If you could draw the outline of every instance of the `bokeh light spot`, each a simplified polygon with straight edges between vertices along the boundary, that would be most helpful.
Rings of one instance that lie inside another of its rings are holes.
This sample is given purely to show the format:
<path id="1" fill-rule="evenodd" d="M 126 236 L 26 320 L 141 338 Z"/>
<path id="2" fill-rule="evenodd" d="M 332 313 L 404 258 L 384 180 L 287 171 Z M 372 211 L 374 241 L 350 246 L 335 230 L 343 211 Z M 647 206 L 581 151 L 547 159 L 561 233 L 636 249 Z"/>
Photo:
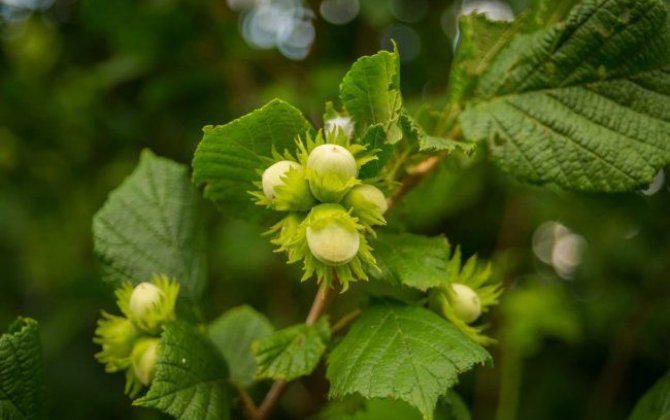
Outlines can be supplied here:
<path id="1" fill-rule="evenodd" d="M 319 11 L 324 20 L 332 24 L 339 25 L 344 25 L 354 20 L 358 14 L 360 9 L 359 0 L 324 0 L 320 6 Z"/>

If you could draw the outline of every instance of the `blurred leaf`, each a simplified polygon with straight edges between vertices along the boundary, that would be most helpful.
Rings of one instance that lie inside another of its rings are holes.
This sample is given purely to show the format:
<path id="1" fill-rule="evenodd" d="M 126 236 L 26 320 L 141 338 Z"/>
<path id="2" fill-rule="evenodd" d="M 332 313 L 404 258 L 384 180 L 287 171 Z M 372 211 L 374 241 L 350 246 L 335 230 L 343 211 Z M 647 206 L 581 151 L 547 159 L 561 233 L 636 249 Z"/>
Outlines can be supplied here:
<path id="1" fill-rule="evenodd" d="M 242 216 L 246 219 L 255 218 L 262 214 L 263 209 L 255 205 L 248 191 L 255 189 L 253 182 L 260 182 L 262 170 L 269 166 L 273 148 L 281 153 L 285 150 L 294 151 L 296 139 L 310 130 L 311 126 L 299 110 L 281 100 L 275 99 L 262 107 L 238 119 L 224 125 L 204 127 L 204 137 L 196 149 L 193 161 L 193 181 L 198 187 L 205 185 L 204 196 L 214 201 L 230 213 Z"/>
<path id="2" fill-rule="evenodd" d="M 355 324 L 328 358 L 327 376 L 331 383 L 330 396 L 336 398 L 358 393 L 365 398 L 395 398 L 405 401 L 419 409 L 425 419 L 431 419 L 439 397 L 446 394 L 449 388 L 457 382 L 459 374 L 471 369 L 475 364 L 483 364 L 491 361 L 491 357 L 482 347 L 470 340 L 449 323 L 425 308 L 388 301 L 384 301 L 371 306 Z"/>
<path id="3" fill-rule="evenodd" d="M 347 399 L 341 401 L 331 402 L 327 408 L 317 417 L 321 420 L 422 420 L 421 413 L 415 408 L 403 401 L 390 399 L 373 399 L 367 400 L 354 398 L 353 400 Z"/>
<path id="4" fill-rule="evenodd" d="M 448 241 L 444 236 L 430 237 L 405 233 L 401 234 L 384 234 L 380 233 L 377 238 L 371 238 L 371 245 L 375 252 L 375 256 L 380 272 L 370 272 L 374 277 L 423 291 L 438 286 L 444 281 L 447 274 L 447 267 L 450 257 L 450 246 Z"/>
<path id="5" fill-rule="evenodd" d="M 280 330 L 269 336 L 254 343 L 252 347 L 256 357 L 256 362 L 258 366 L 257 377 L 262 378 L 283 379 L 289 381 L 310 374 L 317 366 L 330 340 L 330 329 L 327 318 L 321 317 L 318 322 L 312 325 L 302 324 L 296 325 Z"/>
<path id="6" fill-rule="evenodd" d="M 145 150 L 135 171 L 115 190 L 109 196 L 107 201 L 94 217 L 93 228 L 95 251 L 103 264 L 105 280 L 118 284 L 124 281 L 129 281 L 135 284 L 149 279 L 155 274 L 165 274 L 176 279 L 182 286 L 181 293 L 192 299 L 200 298 L 206 282 L 206 258 L 204 252 L 204 231 L 200 216 L 199 201 L 195 190 L 189 181 L 187 167 L 167 159 L 158 157 L 149 150 Z"/>
<path id="7" fill-rule="evenodd" d="M 361 57 L 353 65 L 342 81 L 340 88 L 340 98 L 344 106 L 355 122 L 355 128 L 358 133 L 363 133 L 371 124 L 382 124 L 387 135 L 386 142 L 391 144 L 400 139 L 400 131 L 397 124 L 402 106 L 402 101 L 400 90 L 399 58 L 397 52 L 381 51 L 374 55 Z"/>
<path id="8" fill-rule="evenodd" d="M 161 339 L 155 377 L 151 386 L 146 395 L 134 401 L 133 405 L 157 409 L 181 420 L 203 419 L 216 420 L 230 419 L 230 398 L 228 386 L 228 371 L 224 361 L 213 344 L 193 326 L 182 322 L 177 322 L 165 326 Z"/>
<path id="9" fill-rule="evenodd" d="M 554 182 L 567 189 L 614 192 L 634 190 L 648 184 L 662 166 L 670 163 L 670 143 L 666 134 L 670 129 L 670 109 L 667 105 L 670 92 L 670 34 L 667 23 L 667 8 L 661 0 L 616 0 L 585 2 L 574 10 L 565 24 L 532 34 L 519 36 L 501 51 L 482 76 L 477 95 L 483 99 L 467 109 L 459 118 L 467 139 L 488 142 L 493 159 L 506 171 L 526 181 L 539 184 Z"/>
<path id="10" fill-rule="evenodd" d="M 209 325 L 209 336 L 227 361 L 230 371 L 231 381 L 241 386 L 246 387 L 252 384 L 255 378 L 257 367 L 251 347 L 253 341 L 265 338 L 272 334 L 274 328 L 267 318 L 249 306 L 244 305 L 230 310 Z"/>
<path id="11" fill-rule="evenodd" d="M 389 226 L 411 231 L 433 231 L 446 221 L 468 208 L 477 209 L 485 199 L 484 190 L 487 184 L 486 173 L 487 167 L 482 164 L 469 166 L 471 159 L 459 159 L 461 156 L 453 156 L 436 166 L 435 170 L 431 171 L 419 185 L 407 193 L 394 207 L 388 217 Z"/>
<path id="12" fill-rule="evenodd" d="M 46 418 L 44 407 L 45 398 L 42 353 L 37 321 L 27 318 L 18 318 L 0 338 L 0 419 L 39 419 Z"/>
<path id="13" fill-rule="evenodd" d="M 365 399 L 358 395 L 353 395 L 340 400 L 331 401 L 318 415 L 318 420 L 422 420 L 422 414 L 414 407 L 401 400 L 387 399 Z M 471 418 L 467 407 L 459 395 L 452 391 L 449 391 L 437 408 L 435 414 L 436 420 L 470 420 Z"/>
<path id="14" fill-rule="evenodd" d="M 639 401 L 628 420 L 666 420 L 670 419 L 670 373 L 666 373 L 666 375 L 656 382 L 656 384 L 648 391 L 647 391 Z"/>
<path id="15" fill-rule="evenodd" d="M 580 324 L 576 312 L 572 306 L 570 298 L 561 287 L 556 285 L 550 286 L 532 283 L 531 285 L 514 289 L 506 294 L 501 306 L 506 322 L 503 331 L 505 345 L 525 358 L 531 356 L 539 350 L 543 340 L 547 337 L 555 337 L 567 341 L 575 341 L 580 335 Z"/>
<path id="16" fill-rule="evenodd" d="M 471 420 L 471 415 L 468 407 L 459 394 L 458 394 L 452 390 L 448 393 L 444 399 L 448 408 L 449 416 L 448 414 L 447 419 L 452 420 Z"/>

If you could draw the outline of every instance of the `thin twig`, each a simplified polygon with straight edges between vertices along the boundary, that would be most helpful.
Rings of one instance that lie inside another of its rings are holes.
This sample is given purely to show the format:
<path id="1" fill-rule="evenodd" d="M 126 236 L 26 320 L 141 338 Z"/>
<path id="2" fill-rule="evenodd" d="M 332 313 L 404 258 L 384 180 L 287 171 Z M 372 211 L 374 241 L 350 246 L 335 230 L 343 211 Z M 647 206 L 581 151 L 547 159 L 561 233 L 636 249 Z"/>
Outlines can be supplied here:
<path id="1" fill-rule="evenodd" d="M 333 335 L 337 334 L 348 327 L 350 324 L 362 314 L 362 309 L 357 308 L 345 315 L 336 322 L 331 329 Z"/>
<path id="2" fill-rule="evenodd" d="M 326 311 L 334 295 L 330 286 L 326 281 L 322 281 L 311 307 L 304 324 L 311 325 L 315 324 L 318 320 Z M 288 382 L 284 380 L 276 380 L 273 384 L 252 419 L 259 420 L 265 420 L 273 410 L 279 401 L 280 397 L 288 386 Z"/>
<path id="3" fill-rule="evenodd" d="M 276 380 L 272 385 L 270 389 L 266 395 L 262 403 L 258 409 L 254 418 L 256 420 L 264 420 L 268 417 L 271 412 L 275 407 L 288 384 L 287 380 Z"/>
<path id="4" fill-rule="evenodd" d="M 252 398 L 243 387 L 237 386 L 238 391 L 242 405 L 242 409 L 246 418 L 253 419 L 257 417 L 257 408 Z"/>
<path id="5" fill-rule="evenodd" d="M 306 325 L 312 325 L 317 322 L 319 318 L 326 310 L 330 302 L 334 297 L 332 290 L 329 284 L 325 280 L 321 282 L 321 283 L 311 307 L 308 315 L 305 321 Z"/>

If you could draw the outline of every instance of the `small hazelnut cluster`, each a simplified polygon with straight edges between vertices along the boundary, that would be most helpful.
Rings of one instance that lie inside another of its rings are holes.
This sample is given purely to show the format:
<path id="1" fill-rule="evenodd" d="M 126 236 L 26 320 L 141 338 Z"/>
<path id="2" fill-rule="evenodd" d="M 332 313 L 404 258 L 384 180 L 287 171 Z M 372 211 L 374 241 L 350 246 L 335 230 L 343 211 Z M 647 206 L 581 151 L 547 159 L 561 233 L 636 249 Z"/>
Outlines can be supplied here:
<path id="1" fill-rule="evenodd" d="M 258 204 L 288 214 L 269 231 L 275 236 L 272 242 L 289 255 L 289 263 L 304 261 L 305 281 L 315 273 L 319 282 L 324 280 L 332 284 L 335 275 L 345 291 L 351 281 L 368 279 L 363 265 L 376 266 L 365 235 L 374 232 L 372 226 L 385 224 L 384 214 L 388 207 L 384 193 L 373 185 L 363 183 L 358 177 L 360 166 L 377 158 L 362 145 L 349 143 L 351 132 L 339 121 L 335 124 L 327 125 L 326 135 L 320 130 L 314 138 L 307 134 L 305 142 L 297 141 L 298 152 L 295 158 L 287 152 L 282 155 L 275 154 L 275 162 L 263 171 L 259 186 L 263 192 L 252 192 Z"/>
<path id="2" fill-rule="evenodd" d="M 118 306 L 124 316 L 113 315 L 103 311 L 96 330 L 94 342 L 102 346 L 102 350 L 95 355 L 96 359 L 105 365 L 105 370 L 110 373 L 126 370 L 126 393 L 132 397 L 137 395 L 142 386 L 149 386 L 153 380 L 159 351 L 160 334 L 164 323 L 175 320 L 175 306 L 179 291 L 179 284 L 165 276 L 154 276 L 151 282 L 142 282 L 133 287 L 131 283 L 126 282 L 115 292 Z"/>
<path id="3" fill-rule="evenodd" d="M 494 305 L 498 303 L 498 299 L 502 291 L 502 284 L 491 277 L 491 264 L 478 265 L 476 256 L 472 257 L 462 266 L 460 249 L 457 248 L 447 265 L 448 276 L 442 284 L 432 290 L 430 296 L 431 305 L 433 309 L 450 321 L 460 330 L 475 341 L 483 345 L 491 344 L 495 341 L 482 333 L 487 325 L 475 322 Z"/>

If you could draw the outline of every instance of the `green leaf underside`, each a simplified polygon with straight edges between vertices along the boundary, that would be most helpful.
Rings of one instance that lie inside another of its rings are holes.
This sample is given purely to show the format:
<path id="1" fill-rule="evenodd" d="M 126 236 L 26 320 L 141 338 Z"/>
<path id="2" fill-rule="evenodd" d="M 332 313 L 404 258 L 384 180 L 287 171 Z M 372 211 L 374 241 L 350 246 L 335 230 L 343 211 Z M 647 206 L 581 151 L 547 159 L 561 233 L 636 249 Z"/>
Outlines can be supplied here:
<path id="1" fill-rule="evenodd" d="M 444 151 L 450 153 L 460 151 L 470 156 L 476 149 L 476 144 L 469 142 L 458 141 L 448 138 L 429 136 L 427 135 L 421 139 L 420 148 L 421 151 Z"/>
<path id="2" fill-rule="evenodd" d="M 299 110 L 281 100 L 275 99 L 262 107 L 236 120 L 224 125 L 204 128 L 204 135 L 195 152 L 193 163 L 193 182 L 198 186 L 205 186 L 204 196 L 212 200 L 234 215 L 242 215 L 247 219 L 260 217 L 265 210 L 254 204 L 248 193 L 256 188 L 253 183 L 262 179 L 260 174 L 271 162 L 273 148 L 282 154 L 285 150 L 294 151 L 298 137 L 311 130 L 311 126 Z"/>
<path id="3" fill-rule="evenodd" d="M 392 155 L 394 145 L 386 144 L 386 133 L 382 124 L 376 124 L 369 127 L 362 136 L 362 143 L 370 150 L 377 150 L 376 154 L 377 159 L 371 161 L 362 166 L 359 173 L 359 177 L 362 179 L 372 178 L 377 175 L 388 161 Z"/>
<path id="4" fill-rule="evenodd" d="M 658 380 L 654 386 L 640 399 L 628 420 L 670 420 L 670 371 L 665 376 Z"/>
<path id="5" fill-rule="evenodd" d="M 259 313 L 249 306 L 241 306 L 228 311 L 209 325 L 209 336 L 227 361 L 230 371 L 231 381 L 245 388 L 254 382 L 257 367 L 251 347 L 253 341 L 265 338 L 272 334 L 274 328 L 264 315 Z"/>
<path id="6" fill-rule="evenodd" d="M 467 139 L 488 142 L 493 158 L 504 170 L 532 183 L 555 183 L 567 189 L 612 192 L 635 190 L 650 182 L 660 167 L 670 163 L 670 47 L 666 6 L 659 0 L 585 0 L 573 12 L 564 24 L 529 35 L 520 35 L 499 53 L 479 82 L 477 96 L 484 99 L 466 110 L 459 118 Z"/>
<path id="7" fill-rule="evenodd" d="M 450 258 L 450 245 L 444 236 L 432 237 L 410 234 L 384 234 L 380 233 L 376 239 L 371 239 L 371 245 L 374 250 L 378 265 L 381 271 L 370 273 L 376 278 L 382 279 L 423 291 L 439 286 L 445 279 L 447 275 L 447 264 Z"/>
<path id="8" fill-rule="evenodd" d="M 473 14 L 462 16 L 459 23 L 460 33 L 459 45 L 451 67 L 449 82 L 449 93 L 448 98 L 450 104 L 457 104 L 472 95 L 479 77 L 498 53 L 518 32 L 520 28 L 520 24 L 501 21 L 491 21 L 484 14 Z"/>
<path id="9" fill-rule="evenodd" d="M 422 126 L 416 122 L 414 118 L 404 112 L 400 118 L 400 123 L 403 133 L 403 138 L 407 141 L 418 144 L 420 151 L 443 151 L 449 153 L 460 151 L 468 155 L 474 152 L 476 144 L 469 142 L 458 141 L 448 138 L 432 136 L 428 135 Z"/>
<path id="10" fill-rule="evenodd" d="M 142 154 L 138 167 L 118 188 L 111 193 L 106 203 L 93 219 L 94 248 L 103 265 L 103 278 L 118 285 L 125 280 L 134 284 L 150 280 L 154 274 L 166 274 L 181 283 L 181 294 L 196 300 L 201 294 L 206 282 L 206 257 L 204 251 L 204 231 L 201 219 L 197 193 L 190 183 L 187 166 L 156 156 L 146 149 Z"/>
<path id="11" fill-rule="evenodd" d="M 439 397 L 443 395 L 457 382 L 459 374 L 468 370 L 476 364 L 491 362 L 490 355 L 480 346 L 463 335 L 451 324 L 425 308 L 405 305 L 397 302 L 384 301 L 370 307 L 354 325 L 344 339 L 333 351 L 328 360 L 327 376 L 331 384 L 330 397 L 339 398 L 356 393 L 366 398 L 391 398 L 403 400 L 419 409 L 425 419 L 431 419 Z"/>
<path id="12" fill-rule="evenodd" d="M 386 135 L 383 142 L 390 145 L 397 142 L 403 137 L 398 122 L 402 108 L 402 97 L 400 93 L 400 60 L 397 51 L 381 51 L 374 55 L 359 58 L 344 77 L 340 86 L 340 100 L 355 122 L 354 128 L 359 135 L 363 135 L 370 125 L 381 124 Z M 364 136 L 361 141 L 367 142 L 378 141 L 375 133 L 375 138 Z"/>
<path id="13" fill-rule="evenodd" d="M 152 384 L 146 395 L 134 401 L 133 405 L 157 409 L 178 419 L 188 420 L 195 419 L 209 419 L 213 420 L 228 419 L 230 414 L 230 398 L 227 380 L 228 374 L 226 364 L 213 344 L 193 326 L 182 322 L 178 322 L 166 325 L 160 343 L 156 374 Z"/>
<path id="14" fill-rule="evenodd" d="M 0 419 L 38 419 L 45 418 L 44 403 L 43 365 L 42 354 L 37 322 L 27 318 L 18 318 L 10 327 L 7 333 L 0 336 Z"/>
<path id="15" fill-rule="evenodd" d="M 323 354 L 330 339 L 330 330 L 327 318 L 323 317 L 313 325 L 300 324 L 283 329 L 264 339 L 255 342 L 252 347 L 256 356 L 256 362 L 258 366 L 257 377 L 262 378 L 282 379 L 290 381 L 296 378 L 310 374 L 317 366 Z"/>
<path id="16" fill-rule="evenodd" d="M 525 25 L 527 29 L 540 28 L 552 25 L 560 22 L 568 15 L 570 11 L 580 0 L 563 0 L 559 1 L 553 0 L 531 0 L 531 11 L 529 21 Z"/>

